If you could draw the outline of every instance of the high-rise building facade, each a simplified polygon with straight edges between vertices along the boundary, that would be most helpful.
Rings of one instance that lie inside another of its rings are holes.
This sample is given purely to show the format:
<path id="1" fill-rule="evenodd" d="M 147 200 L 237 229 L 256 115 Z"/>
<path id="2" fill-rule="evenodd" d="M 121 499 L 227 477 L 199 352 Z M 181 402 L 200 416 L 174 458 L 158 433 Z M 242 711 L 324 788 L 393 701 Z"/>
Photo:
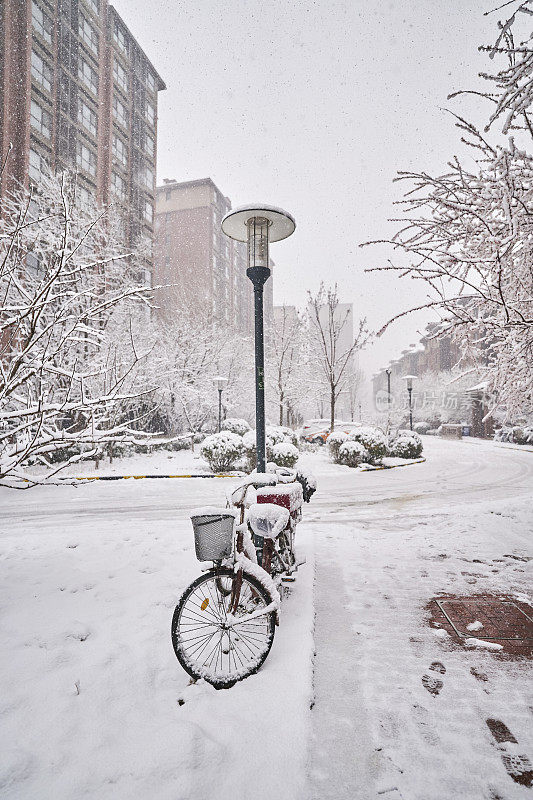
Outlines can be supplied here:
<path id="1" fill-rule="evenodd" d="M 248 336 L 253 332 L 254 319 L 253 288 L 246 274 L 246 244 L 230 239 L 221 230 L 222 217 L 231 209 L 231 203 L 209 178 L 179 183 L 168 180 L 156 188 L 156 221 L 154 245 L 154 283 L 166 286 L 157 296 L 160 317 L 169 323 L 181 314 L 189 313 L 200 319 L 231 327 Z M 273 280 L 271 276 L 265 284 L 264 297 L 265 326 L 267 331 L 271 329 L 273 320 Z"/>
<path id="2" fill-rule="evenodd" d="M 105 0 L 3 0 L 0 5 L 0 99 L 2 103 L 0 137 L 2 161 L 7 160 L 0 188 L 1 196 L 17 187 L 37 182 L 44 169 L 76 171 L 80 198 L 102 205 L 112 203 L 119 209 L 124 224 L 123 239 L 128 247 L 142 242 L 150 253 L 153 234 L 158 92 L 165 88 L 163 81 L 115 9 Z"/>

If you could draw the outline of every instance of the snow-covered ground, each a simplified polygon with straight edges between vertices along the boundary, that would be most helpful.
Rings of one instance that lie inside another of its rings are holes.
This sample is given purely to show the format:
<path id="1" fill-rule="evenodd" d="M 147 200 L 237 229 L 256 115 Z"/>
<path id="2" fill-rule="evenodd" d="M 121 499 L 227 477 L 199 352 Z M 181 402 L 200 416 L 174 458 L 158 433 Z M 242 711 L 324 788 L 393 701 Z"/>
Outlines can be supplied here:
<path id="1" fill-rule="evenodd" d="M 518 740 L 515 755 L 529 754 L 528 665 L 478 648 L 461 649 L 429 628 L 425 606 L 439 591 L 466 594 L 487 591 L 525 596 L 531 583 L 528 564 L 505 555 L 527 556 L 532 526 L 533 455 L 484 443 L 448 442 L 424 437 L 426 462 L 400 469 L 363 473 L 329 463 L 323 451 L 301 457 L 318 474 L 319 486 L 297 534 L 308 559 L 284 604 L 272 651 L 260 672 L 229 690 L 219 692 L 202 683 L 190 685 L 174 656 L 170 641 L 170 618 L 181 589 L 199 574 L 187 510 L 222 499 L 232 479 L 142 480 L 0 491 L 1 622 L 0 797 L 9 798 L 128 800 L 260 800 L 275 797 L 291 800 L 379 800 L 520 799 L 532 794 L 510 778 L 485 719 L 501 719 Z M 424 675 L 442 682 L 437 694 L 429 693 Z"/>

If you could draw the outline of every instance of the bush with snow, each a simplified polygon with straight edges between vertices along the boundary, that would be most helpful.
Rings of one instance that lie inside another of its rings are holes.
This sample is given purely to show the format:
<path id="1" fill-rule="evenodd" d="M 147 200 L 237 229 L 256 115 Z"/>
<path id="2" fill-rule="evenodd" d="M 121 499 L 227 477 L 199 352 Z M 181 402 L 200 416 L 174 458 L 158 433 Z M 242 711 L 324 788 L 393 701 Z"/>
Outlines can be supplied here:
<path id="1" fill-rule="evenodd" d="M 234 468 L 237 461 L 244 453 L 243 438 L 230 431 L 221 431 L 205 438 L 201 446 L 200 451 L 201 455 L 208 463 L 211 469 L 215 472 L 222 472 Z"/>
<path id="2" fill-rule="evenodd" d="M 234 418 L 228 418 L 223 421 L 221 425 L 221 429 L 225 431 L 229 431 L 238 435 L 243 436 L 251 430 L 250 425 L 244 419 Z"/>
<path id="3" fill-rule="evenodd" d="M 423 422 L 418 422 L 414 424 L 414 428 L 417 433 L 420 434 L 425 435 L 430 428 L 430 426 L 429 422 L 421 421 Z"/>
<path id="4" fill-rule="evenodd" d="M 361 444 L 367 452 L 369 457 L 368 461 L 372 464 L 377 464 L 381 463 L 383 457 L 388 454 L 388 446 L 385 434 L 378 428 L 369 426 L 365 426 L 355 430 L 348 435 L 348 440 Z"/>
<path id="5" fill-rule="evenodd" d="M 256 468 L 256 430 L 250 430 L 242 437 L 243 453 L 246 458 L 246 467 L 249 472 Z M 266 461 L 272 461 L 272 449 L 275 443 L 267 428 L 265 439 L 266 441 Z"/>
<path id="6" fill-rule="evenodd" d="M 404 433 L 396 438 L 391 448 L 390 454 L 395 457 L 408 459 L 420 457 L 423 447 L 419 436 L 418 440 L 411 436 Z"/>
<path id="7" fill-rule="evenodd" d="M 410 438 L 417 442 L 418 446 L 419 444 L 422 450 L 422 440 L 420 434 L 415 431 L 408 429 L 399 429 L 397 436 L 400 437 L 405 437 Z"/>
<path id="8" fill-rule="evenodd" d="M 287 438 L 284 427 L 280 426 L 266 425 L 266 432 L 267 438 L 269 438 L 273 445 L 281 443 L 287 441 Z"/>
<path id="9" fill-rule="evenodd" d="M 293 468 L 298 460 L 299 456 L 299 451 L 294 445 L 288 442 L 282 442 L 274 445 L 272 448 L 270 460 L 281 467 Z"/>
<path id="10" fill-rule="evenodd" d="M 293 445 L 298 448 L 299 444 L 299 438 L 297 433 L 292 429 L 284 425 L 281 429 L 285 436 L 285 440 L 289 442 Z"/>
<path id="11" fill-rule="evenodd" d="M 328 437 L 327 441 L 328 449 L 330 453 L 332 459 L 335 463 L 339 463 L 339 451 L 342 444 L 348 440 L 348 434 L 342 431 L 333 431 Z"/>
<path id="12" fill-rule="evenodd" d="M 370 463 L 370 456 L 364 446 L 359 442 L 349 439 L 340 445 L 338 457 L 338 463 L 351 467 L 356 467 L 363 462 Z"/>

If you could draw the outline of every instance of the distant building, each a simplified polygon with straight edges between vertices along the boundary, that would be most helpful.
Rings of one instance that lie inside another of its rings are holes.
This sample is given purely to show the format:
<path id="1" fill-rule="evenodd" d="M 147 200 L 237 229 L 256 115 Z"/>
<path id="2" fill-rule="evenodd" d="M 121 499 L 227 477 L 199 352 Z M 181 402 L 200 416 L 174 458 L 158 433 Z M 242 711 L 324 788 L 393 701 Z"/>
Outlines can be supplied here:
<path id="1" fill-rule="evenodd" d="M 420 383 L 427 383 L 426 376 L 433 382 L 442 373 L 448 373 L 459 362 L 461 355 L 459 344 L 449 335 L 438 335 L 440 326 L 437 322 L 426 326 L 426 331 L 418 343 L 411 344 L 409 348 L 403 350 L 399 357 L 377 372 L 372 379 L 374 398 L 381 398 L 385 410 L 388 381 L 386 369 L 390 370 L 391 396 L 396 397 L 405 391 L 405 382 L 401 378 L 406 375 L 413 375 L 420 379 Z M 442 397 L 437 397 L 436 393 L 429 390 L 423 392 L 427 397 L 419 398 L 423 404 L 419 414 L 437 425 L 443 410 L 451 422 L 464 423 L 470 430 L 471 435 L 482 437 L 492 436 L 494 425 L 491 419 L 483 420 L 486 413 L 486 400 L 474 372 L 471 383 L 476 385 L 460 391 L 450 384 L 449 391 L 441 392 Z M 413 383 L 413 397 L 418 397 L 417 382 Z"/>
<path id="2" fill-rule="evenodd" d="M 11 150 L 0 186 L 0 197 L 20 185 L 26 186 L 39 180 L 42 170 L 76 170 L 80 196 L 88 201 L 93 198 L 99 205 L 115 202 L 123 213 L 125 246 L 134 246 L 140 241 L 147 245 L 146 252 L 150 253 L 153 231 L 158 92 L 165 88 L 163 81 L 115 9 L 105 0 L 4 0 L 0 5 L 0 96 L 2 106 L 0 121 L 0 139 L 2 162 Z"/>
<path id="3" fill-rule="evenodd" d="M 246 274 L 246 244 L 230 239 L 221 232 L 221 220 L 231 208 L 231 202 L 209 178 L 182 182 L 168 180 L 156 188 L 156 212 L 154 254 L 154 282 L 167 287 L 158 293 L 159 317 L 169 322 L 185 312 L 217 324 L 230 326 L 245 335 L 252 335 L 254 323 L 253 288 Z M 264 295 L 265 323 L 267 330 L 271 327 L 273 319 L 273 280 L 271 276 L 265 285 Z"/>

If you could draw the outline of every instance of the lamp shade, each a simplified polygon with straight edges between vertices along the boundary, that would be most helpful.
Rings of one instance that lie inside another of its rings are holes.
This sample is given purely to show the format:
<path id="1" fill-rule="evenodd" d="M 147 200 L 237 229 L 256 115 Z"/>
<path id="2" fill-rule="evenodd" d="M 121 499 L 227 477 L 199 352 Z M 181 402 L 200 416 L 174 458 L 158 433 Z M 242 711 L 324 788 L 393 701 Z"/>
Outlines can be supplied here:
<path id="1" fill-rule="evenodd" d="M 270 242 L 280 241 L 291 235 L 297 226 L 292 215 L 280 208 L 263 204 L 247 204 L 228 212 L 223 219 L 221 224 L 223 232 L 229 237 L 242 242 L 248 241 L 249 236 L 248 229 L 248 222 L 255 217 L 268 220 L 268 238 Z"/>

